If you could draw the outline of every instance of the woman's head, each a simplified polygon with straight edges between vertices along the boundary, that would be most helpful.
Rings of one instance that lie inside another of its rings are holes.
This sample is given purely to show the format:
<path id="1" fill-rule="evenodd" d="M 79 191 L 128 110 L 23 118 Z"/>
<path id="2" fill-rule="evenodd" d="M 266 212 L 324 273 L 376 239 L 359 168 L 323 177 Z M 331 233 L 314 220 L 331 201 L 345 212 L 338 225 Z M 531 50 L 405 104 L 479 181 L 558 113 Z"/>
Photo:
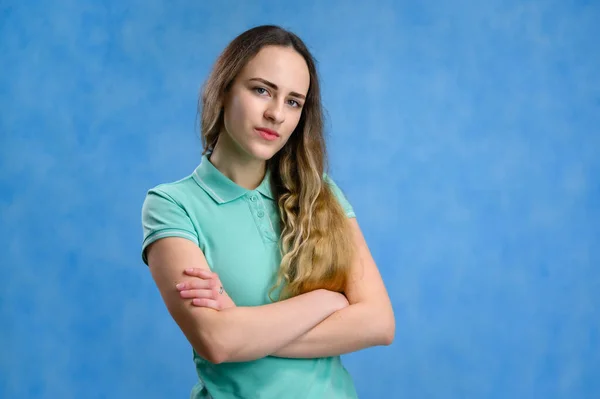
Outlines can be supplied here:
<path id="1" fill-rule="evenodd" d="M 266 162 L 272 173 L 272 184 L 281 217 L 281 235 L 280 246 L 282 258 L 275 287 L 283 285 L 281 296 L 288 297 L 319 288 L 344 291 L 353 257 L 352 241 L 344 212 L 324 178 L 327 161 L 323 127 L 323 116 L 318 78 L 314 59 L 300 38 L 278 26 L 261 26 L 246 31 L 234 39 L 219 57 L 205 85 L 201 103 L 201 125 L 204 154 L 224 144 L 234 155 Z M 278 137 L 261 136 L 261 128 L 277 131 Z"/>
<path id="2" fill-rule="evenodd" d="M 314 59 L 300 38 L 294 34 L 276 26 L 258 26 L 241 34 L 231 42 L 219 57 L 205 86 L 202 98 L 202 138 L 205 152 L 213 151 L 220 138 L 239 155 L 265 161 L 270 159 L 284 147 L 293 135 L 292 146 L 296 146 L 298 140 L 307 141 L 312 150 L 323 151 L 322 124 L 322 115 L 318 79 Z M 276 135 L 264 134 L 263 129 L 273 131 Z"/>

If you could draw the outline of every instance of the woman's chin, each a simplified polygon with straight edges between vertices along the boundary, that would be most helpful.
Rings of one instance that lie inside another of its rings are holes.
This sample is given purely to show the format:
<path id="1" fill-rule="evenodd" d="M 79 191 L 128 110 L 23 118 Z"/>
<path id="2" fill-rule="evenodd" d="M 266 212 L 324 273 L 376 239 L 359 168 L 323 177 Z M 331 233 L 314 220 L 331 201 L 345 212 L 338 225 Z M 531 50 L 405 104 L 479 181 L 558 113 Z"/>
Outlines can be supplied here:
<path id="1" fill-rule="evenodd" d="M 259 144 L 257 145 L 253 145 L 248 151 L 250 155 L 259 160 L 263 161 L 267 161 L 273 157 L 276 153 L 278 149 L 272 145 L 263 145 Z"/>

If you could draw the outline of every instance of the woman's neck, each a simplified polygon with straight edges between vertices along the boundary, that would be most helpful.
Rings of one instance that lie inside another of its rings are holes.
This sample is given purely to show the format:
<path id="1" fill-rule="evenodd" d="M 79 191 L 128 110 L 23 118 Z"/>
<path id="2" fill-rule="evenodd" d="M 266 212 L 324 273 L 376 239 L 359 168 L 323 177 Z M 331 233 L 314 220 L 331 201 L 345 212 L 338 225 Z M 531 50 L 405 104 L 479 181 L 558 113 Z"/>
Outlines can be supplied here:
<path id="1" fill-rule="evenodd" d="M 266 162 L 249 156 L 242 151 L 233 143 L 227 139 L 227 134 L 222 133 L 219 138 L 216 145 L 209 158 L 210 162 L 222 173 L 238 185 L 252 191 L 257 188 L 263 180 L 266 170 Z"/>

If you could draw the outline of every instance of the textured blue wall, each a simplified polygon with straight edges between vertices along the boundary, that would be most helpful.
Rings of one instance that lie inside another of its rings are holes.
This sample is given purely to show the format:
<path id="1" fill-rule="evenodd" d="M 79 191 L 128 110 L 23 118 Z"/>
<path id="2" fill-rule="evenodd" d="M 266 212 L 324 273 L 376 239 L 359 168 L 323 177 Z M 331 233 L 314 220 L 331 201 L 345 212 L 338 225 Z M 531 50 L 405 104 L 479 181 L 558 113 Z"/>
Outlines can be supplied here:
<path id="1" fill-rule="evenodd" d="M 152 0 L 60 1 L 3 1 L 0 5 L 0 398 L 187 398 L 195 377 L 190 348 L 169 316 L 140 257 L 140 209 L 146 190 L 155 184 L 183 177 L 196 167 L 201 149 L 195 122 L 197 93 L 219 51 L 238 33 L 256 24 L 275 23 L 294 30 L 308 43 L 320 63 L 329 123 L 332 174 L 351 200 L 389 290 L 397 316 L 397 338 L 391 347 L 371 349 L 343 357 L 363 398 L 600 398 L 600 165 L 600 9 L 598 1 L 454 1 L 357 3 L 353 2 L 216 2 Z"/>

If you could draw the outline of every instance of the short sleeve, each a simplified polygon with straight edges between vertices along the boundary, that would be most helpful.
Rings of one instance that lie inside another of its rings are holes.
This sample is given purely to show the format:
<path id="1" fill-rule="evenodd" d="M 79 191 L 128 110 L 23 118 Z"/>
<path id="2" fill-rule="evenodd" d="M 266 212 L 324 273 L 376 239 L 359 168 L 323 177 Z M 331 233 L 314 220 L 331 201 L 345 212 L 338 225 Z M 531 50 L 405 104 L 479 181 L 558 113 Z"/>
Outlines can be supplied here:
<path id="1" fill-rule="evenodd" d="M 142 207 L 142 222 L 143 230 L 142 259 L 147 266 L 148 263 L 145 251 L 148 246 L 159 239 L 167 237 L 179 237 L 188 239 L 193 241 L 197 246 L 199 242 L 198 235 L 188 214 L 180 203 L 179 203 L 166 193 L 158 188 L 155 188 L 148 191 Z"/>
<path id="2" fill-rule="evenodd" d="M 324 181 L 329 184 L 335 196 L 342 207 L 347 217 L 352 218 L 356 218 L 356 215 L 352 206 L 342 191 L 334 181 L 326 174 L 324 174 Z"/>

